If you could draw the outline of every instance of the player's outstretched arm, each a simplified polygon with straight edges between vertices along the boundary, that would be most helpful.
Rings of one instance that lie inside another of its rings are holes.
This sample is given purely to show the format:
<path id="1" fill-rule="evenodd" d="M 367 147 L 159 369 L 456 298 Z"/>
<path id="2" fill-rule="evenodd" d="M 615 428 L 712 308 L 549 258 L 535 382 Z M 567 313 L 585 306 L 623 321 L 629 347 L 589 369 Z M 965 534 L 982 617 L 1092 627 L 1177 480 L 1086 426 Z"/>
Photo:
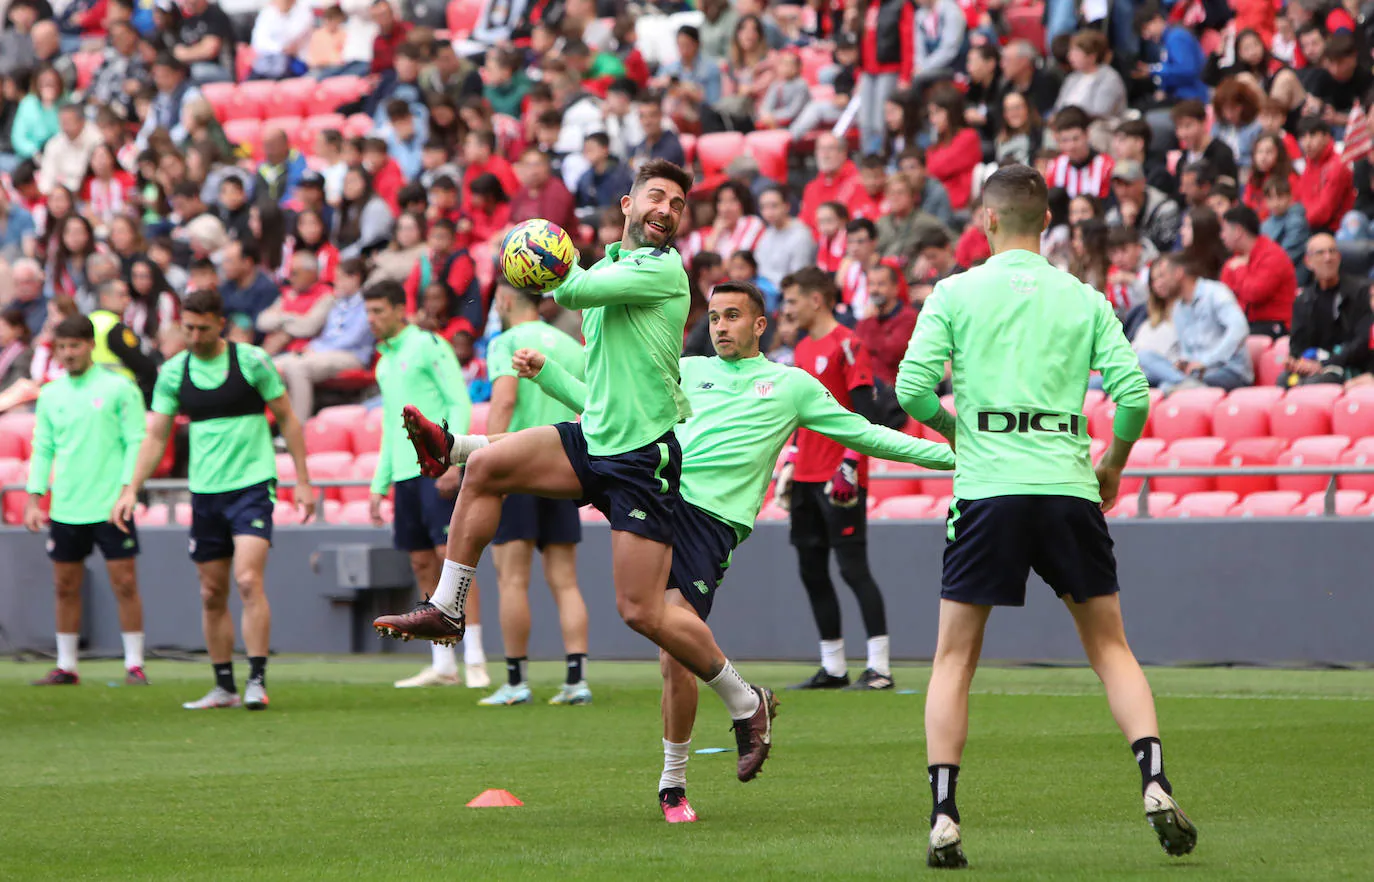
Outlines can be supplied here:
<path id="1" fill-rule="evenodd" d="M 531 379 L 547 394 L 579 414 L 585 410 L 586 402 L 586 385 L 572 375 L 556 361 L 545 358 L 543 365 Z M 517 359 L 530 350 L 522 350 L 516 354 Z"/>
<path id="2" fill-rule="evenodd" d="M 166 448 L 173 424 L 173 416 L 165 413 L 154 412 L 148 425 L 146 434 L 138 451 L 137 460 L 131 478 L 122 491 L 113 509 L 110 520 L 118 528 L 127 533 L 137 504 L 137 494 L 156 469 Z"/>
<path id="3" fill-rule="evenodd" d="M 899 366 L 895 388 L 899 402 L 905 411 L 917 420 L 930 426 L 953 442 L 953 419 L 941 406 L 935 391 L 944 374 L 944 368 L 952 349 L 952 335 L 942 286 L 938 284 L 920 312 L 916 327 L 904 357 Z"/>
<path id="4" fill-rule="evenodd" d="M 953 470 L 955 463 L 954 451 L 947 445 L 915 438 L 895 430 L 872 423 L 859 414 L 850 411 L 841 406 L 814 377 L 807 375 L 797 385 L 796 404 L 800 426 L 821 434 L 859 453 L 884 459 L 915 464 L 938 470 Z"/>
<path id="5" fill-rule="evenodd" d="M 555 301 L 564 308 L 577 309 L 614 305 L 652 305 L 676 297 L 682 289 L 684 271 L 680 258 L 673 251 L 652 251 L 626 256 L 617 261 L 586 272 L 575 267 L 565 281 L 554 292 Z"/>

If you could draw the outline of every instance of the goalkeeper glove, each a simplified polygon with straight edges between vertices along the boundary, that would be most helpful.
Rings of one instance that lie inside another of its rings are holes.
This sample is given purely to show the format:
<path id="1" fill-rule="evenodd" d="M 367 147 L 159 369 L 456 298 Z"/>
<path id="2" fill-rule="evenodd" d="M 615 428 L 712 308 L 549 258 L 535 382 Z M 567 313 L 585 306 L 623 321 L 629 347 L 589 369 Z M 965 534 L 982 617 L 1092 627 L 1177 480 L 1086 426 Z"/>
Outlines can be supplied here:
<path id="1" fill-rule="evenodd" d="M 832 504 L 841 508 L 850 508 L 857 504 L 859 495 L 858 461 L 847 457 L 843 461 L 831 479 L 825 486 L 825 490 Z"/>

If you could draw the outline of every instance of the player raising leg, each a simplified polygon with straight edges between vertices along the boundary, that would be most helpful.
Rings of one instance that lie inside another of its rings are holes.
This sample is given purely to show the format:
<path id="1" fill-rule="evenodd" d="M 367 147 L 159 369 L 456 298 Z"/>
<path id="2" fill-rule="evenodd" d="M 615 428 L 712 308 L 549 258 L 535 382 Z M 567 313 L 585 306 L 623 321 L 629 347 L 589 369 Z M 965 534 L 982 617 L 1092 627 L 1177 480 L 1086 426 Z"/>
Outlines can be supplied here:
<path id="1" fill-rule="evenodd" d="M 37 402 L 24 522 L 29 531 L 40 531 L 46 519 L 39 505 L 53 475 L 48 548 L 53 564 L 56 593 L 57 667 L 34 685 L 73 685 L 78 683 L 78 647 L 86 557 L 99 545 L 117 602 L 124 652 L 127 685 L 147 685 L 143 667 L 143 615 L 136 574 L 137 534 L 131 522 L 124 533 L 109 521 L 110 512 L 123 486 L 129 481 L 146 430 L 142 397 L 137 387 L 119 374 L 93 365 L 95 334 L 91 319 L 77 314 L 64 319 L 55 329 L 55 355 L 67 375 L 44 386 Z"/>
<path id="2" fill-rule="evenodd" d="M 641 166 L 630 193 L 620 200 L 626 219 L 622 240 L 608 247 L 606 257 L 586 272 L 575 267 L 554 294 L 560 306 L 582 310 L 587 349 L 588 407 L 582 422 L 523 430 L 487 446 L 464 437 L 457 459 L 471 452 L 451 527 L 444 571 L 434 597 L 408 614 L 379 617 L 373 625 L 384 634 L 454 642 L 463 634 L 463 606 L 481 554 L 496 533 L 504 495 L 516 493 L 590 501 L 606 514 L 610 523 L 617 610 L 631 628 L 649 638 L 709 684 L 723 700 L 739 735 L 738 778 L 745 782 L 755 777 L 770 751 L 776 700 L 770 690 L 747 684 L 721 652 L 705 623 L 685 610 L 665 604 L 663 588 L 672 562 L 672 513 L 677 501 L 682 454 L 672 428 L 690 414 L 679 384 L 678 359 L 691 294 L 680 256 L 671 246 L 693 180 L 689 171 L 656 159 Z M 435 474 L 449 466 L 453 437 L 412 410 L 407 421 L 423 467 Z"/>
<path id="3" fill-rule="evenodd" d="M 767 325 L 763 295 L 748 283 L 721 283 L 710 295 L 708 319 L 717 358 L 682 358 L 682 384 L 694 415 L 676 430 L 683 443 L 682 504 L 674 510 L 674 550 L 666 594 L 669 605 L 706 619 L 735 547 L 749 536 L 761 507 L 775 460 L 789 436 L 801 426 L 860 453 L 947 470 L 953 467 L 953 452 L 948 446 L 918 439 L 871 423 L 837 403 L 820 382 L 806 372 L 770 362 L 759 354 L 759 341 Z M 664 764 L 659 783 L 659 804 L 668 823 L 692 822 L 697 818 L 686 798 L 685 772 L 697 705 L 697 683 L 691 672 L 663 651 L 660 656 L 663 678 Z M 550 395 L 580 411 L 586 402 L 586 388 L 554 361 L 533 350 L 521 350 L 514 358 L 522 377 L 531 377 Z"/>
<path id="4" fill-rule="evenodd" d="M 1164 768 L 1153 697 L 1148 682 L 1126 641 L 1120 608 L 1116 563 L 1104 514 L 1115 502 L 1123 467 L 1149 413 L 1148 385 L 1107 299 L 1100 293 L 1047 263 L 1039 253 L 1040 236 L 1049 218 L 1044 178 L 1027 166 L 1008 166 L 995 173 L 984 186 L 984 225 L 994 256 L 982 266 L 940 282 L 925 303 L 897 379 L 898 398 L 909 414 L 957 443 L 958 460 L 950 509 L 937 646 L 927 695 L 925 721 L 932 803 L 929 866 L 966 867 L 955 794 L 968 730 L 968 693 L 979 658 L 986 624 L 993 606 L 1023 606 L 1028 572 L 1033 568 L 1068 605 L 1089 660 L 1106 689 L 1110 707 L 1139 764 L 1146 817 L 1168 855 L 1184 855 L 1195 847 L 1198 832 L 1173 799 Z M 1107 394 L 1117 405 L 1113 442 L 1094 474 L 1082 406 L 1090 371 L 1100 371 Z M 956 420 L 933 393 L 953 352 Z"/>

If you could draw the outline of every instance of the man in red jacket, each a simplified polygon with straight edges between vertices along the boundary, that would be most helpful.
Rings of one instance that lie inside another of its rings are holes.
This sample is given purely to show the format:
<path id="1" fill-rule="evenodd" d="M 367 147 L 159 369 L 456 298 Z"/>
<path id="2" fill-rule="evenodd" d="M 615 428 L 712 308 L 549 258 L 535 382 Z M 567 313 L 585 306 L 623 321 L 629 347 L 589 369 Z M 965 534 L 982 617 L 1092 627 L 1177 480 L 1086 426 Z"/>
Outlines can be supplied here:
<path id="1" fill-rule="evenodd" d="M 1345 214 L 1353 208 L 1355 195 L 1351 170 L 1336 152 L 1329 124 L 1317 117 L 1303 117 L 1298 126 L 1299 141 L 1306 159 L 1306 166 L 1299 180 L 1298 191 L 1294 194 L 1306 211 L 1309 227 L 1312 232 L 1334 232 Z"/>
<path id="2" fill-rule="evenodd" d="M 816 210 L 825 202 L 837 202 L 847 206 L 860 186 L 859 174 L 853 163 L 848 160 L 846 145 L 841 139 L 827 132 L 818 138 L 815 151 L 818 175 L 804 188 L 800 219 L 816 231 Z"/>
<path id="3" fill-rule="evenodd" d="M 879 156 L 866 156 L 859 162 L 859 174 L 860 186 L 855 188 L 847 205 L 851 218 L 867 218 L 875 222 L 889 212 L 885 189 L 887 178 L 885 161 Z"/>
<path id="4" fill-rule="evenodd" d="M 520 190 L 520 182 L 511 164 L 503 157 L 496 153 L 497 141 L 495 134 L 491 130 L 475 129 L 467 133 L 463 143 L 463 155 L 466 165 L 462 185 L 463 208 L 468 210 L 471 200 L 471 184 L 483 174 L 492 173 L 500 182 L 507 196 L 512 196 Z"/>
<path id="5" fill-rule="evenodd" d="M 1297 286 L 1295 269 L 1285 251 L 1275 242 L 1259 234 L 1260 222 L 1255 212 L 1246 206 L 1237 206 L 1227 211 L 1223 217 L 1221 236 L 1223 243 L 1234 255 L 1223 268 L 1220 280 L 1234 293 L 1250 324 L 1250 333 L 1276 338 L 1287 334 L 1292 315 Z"/>
<path id="6" fill-rule="evenodd" d="M 917 321 L 916 311 L 910 306 L 905 297 L 905 281 L 898 270 L 885 262 L 868 271 L 868 291 L 873 310 L 871 314 L 857 323 L 854 330 L 855 335 L 870 352 L 874 377 L 894 386 L 898 367 L 905 353 Z"/>
<path id="7" fill-rule="evenodd" d="M 526 148 L 515 168 L 515 173 L 521 183 L 520 188 L 511 196 L 511 217 L 520 219 L 529 218 L 544 218 L 562 227 L 572 236 L 577 237 L 577 223 L 574 208 L 574 198 L 560 178 L 553 174 L 549 156 L 536 147 L 532 146 Z"/>

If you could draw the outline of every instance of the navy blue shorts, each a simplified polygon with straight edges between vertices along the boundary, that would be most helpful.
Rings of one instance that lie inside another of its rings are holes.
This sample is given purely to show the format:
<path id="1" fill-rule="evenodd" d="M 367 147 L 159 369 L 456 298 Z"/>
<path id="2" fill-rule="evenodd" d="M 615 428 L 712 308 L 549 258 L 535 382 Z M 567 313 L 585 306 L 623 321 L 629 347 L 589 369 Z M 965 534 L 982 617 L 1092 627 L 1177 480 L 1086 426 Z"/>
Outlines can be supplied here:
<path id="1" fill-rule="evenodd" d="M 867 543 L 867 489 L 860 486 L 856 505 L 849 507 L 840 507 L 833 504 L 825 490 L 825 484 L 820 482 L 794 482 L 791 493 L 789 538 L 792 545 L 799 548 L 827 548 L 856 543 Z"/>
<path id="2" fill-rule="evenodd" d="M 273 526 L 273 513 L 276 500 L 276 480 L 270 480 L 241 489 L 219 493 L 193 493 L 191 498 L 192 514 L 190 530 L 189 552 L 191 560 L 197 563 L 232 558 L 234 551 L 234 537 L 244 535 L 261 537 L 271 543 Z"/>
<path id="3" fill-rule="evenodd" d="M 944 560 L 942 598 L 971 604 L 999 606 L 1024 606 L 1028 573 L 1033 569 L 1060 597 L 1067 596 L 1078 602 L 1119 592 L 1113 545 L 1104 516 L 1097 504 L 1079 497 L 1027 495 L 1014 495 L 967 501 L 958 498 L 951 503 Z"/>
<path id="4" fill-rule="evenodd" d="M 577 505 L 592 504 L 606 516 L 612 529 L 633 533 L 663 544 L 673 545 L 673 512 L 680 503 L 681 449 L 673 432 L 669 431 L 657 440 L 634 450 L 611 456 L 590 456 L 581 425 L 577 423 L 558 423 L 557 427 L 566 454 L 583 489 L 583 497 Z"/>
<path id="5" fill-rule="evenodd" d="M 100 548 L 103 557 L 108 561 L 132 558 L 138 555 L 139 547 L 136 530 L 133 524 L 129 524 L 130 532 L 126 534 L 113 524 L 108 522 L 74 525 L 50 521 L 47 551 L 51 560 L 60 563 L 78 563 L 90 556 L 96 546 Z"/>
<path id="6" fill-rule="evenodd" d="M 574 500 L 546 498 L 525 494 L 510 494 L 504 500 L 499 524 L 491 545 L 499 545 L 515 541 L 533 541 L 541 552 L 547 545 L 576 544 L 581 541 L 582 535 L 578 505 Z"/>
<path id="7" fill-rule="evenodd" d="M 723 579 L 738 539 L 734 529 L 683 500 L 676 508 L 673 516 L 674 542 L 672 561 L 667 589 L 678 589 L 703 620 L 709 616 L 716 590 Z"/>
<path id="8" fill-rule="evenodd" d="M 432 550 L 446 545 L 453 511 L 456 499 L 446 499 L 438 493 L 434 479 L 422 476 L 394 483 L 393 545 L 396 549 L 404 551 Z"/>

